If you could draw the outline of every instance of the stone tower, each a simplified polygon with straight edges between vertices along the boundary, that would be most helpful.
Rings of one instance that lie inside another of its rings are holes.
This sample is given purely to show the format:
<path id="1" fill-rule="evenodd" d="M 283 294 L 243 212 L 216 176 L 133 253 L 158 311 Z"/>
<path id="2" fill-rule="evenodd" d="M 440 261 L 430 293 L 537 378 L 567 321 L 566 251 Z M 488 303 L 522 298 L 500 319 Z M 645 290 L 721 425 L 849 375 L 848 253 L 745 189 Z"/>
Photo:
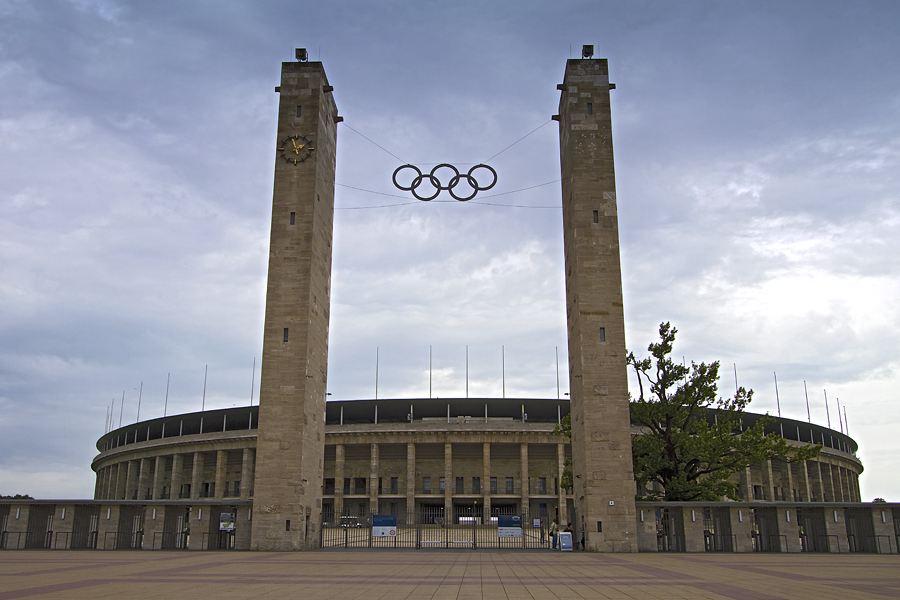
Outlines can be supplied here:
<path id="1" fill-rule="evenodd" d="M 560 142 L 572 424 L 572 441 L 576 538 L 583 525 L 587 550 L 606 552 L 637 552 L 635 513 L 635 482 L 633 474 L 626 365 L 623 304 L 612 137 L 608 64 L 604 58 L 567 61 L 559 108 Z"/>
<path id="2" fill-rule="evenodd" d="M 337 109 L 321 62 L 294 62 L 282 64 L 280 92 L 268 277 L 260 390 L 259 420 L 251 545 L 252 549 L 277 551 L 300 550 L 319 546 L 324 449 L 324 423 L 326 391 L 334 201 Z"/>

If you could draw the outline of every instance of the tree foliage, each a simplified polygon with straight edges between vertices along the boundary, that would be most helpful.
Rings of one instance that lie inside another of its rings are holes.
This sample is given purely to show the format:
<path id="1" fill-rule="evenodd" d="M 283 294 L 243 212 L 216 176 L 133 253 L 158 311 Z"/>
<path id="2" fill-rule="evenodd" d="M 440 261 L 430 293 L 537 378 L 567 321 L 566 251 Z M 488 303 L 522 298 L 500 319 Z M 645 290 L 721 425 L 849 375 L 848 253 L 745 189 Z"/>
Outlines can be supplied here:
<path id="1" fill-rule="evenodd" d="M 689 367 L 677 363 L 670 358 L 677 329 L 666 322 L 659 326 L 660 341 L 647 346 L 651 356 L 639 359 L 629 351 L 626 362 L 635 370 L 639 384 L 639 397 L 631 399 L 632 423 L 640 427 L 643 434 L 633 438 L 633 459 L 635 476 L 641 487 L 656 481 L 663 490 L 646 492 L 649 499 L 676 501 L 715 501 L 725 497 L 739 499 L 737 486 L 728 478 L 753 464 L 776 458 L 792 461 L 802 461 L 817 455 L 822 445 L 792 446 L 776 433 L 765 434 L 764 428 L 775 420 L 767 415 L 749 428 L 742 428 L 744 410 L 751 402 L 754 391 L 739 388 L 733 397 L 725 399 L 716 396 L 720 362 L 693 364 Z M 720 409 L 712 423 L 707 418 L 707 408 Z"/>

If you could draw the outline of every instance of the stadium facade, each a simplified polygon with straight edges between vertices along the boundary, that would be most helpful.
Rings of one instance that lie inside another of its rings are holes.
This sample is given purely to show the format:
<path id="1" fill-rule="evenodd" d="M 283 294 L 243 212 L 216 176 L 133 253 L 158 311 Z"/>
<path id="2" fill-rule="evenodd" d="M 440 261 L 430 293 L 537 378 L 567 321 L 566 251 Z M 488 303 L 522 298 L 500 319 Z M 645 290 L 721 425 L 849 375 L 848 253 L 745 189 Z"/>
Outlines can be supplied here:
<path id="1" fill-rule="evenodd" d="M 555 122 L 559 123 L 570 401 L 539 399 L 446 399 L 326 401 L 333 219 L 338 112 L 322 63 L 306 61 L 306 51 L 298 49 L 297 62 L 283 63 L 280 83 L 272 216 L 259 406 L 176 415 L 137 423 L 106 433 L 97 443 L 95 499 L 78 501 L 0 500 L 0 548 L 106 548 L 303 550 L 322 546 L 469 547 L 549 547 L 548 522 L 572 523 L 583 548 L 590 551 L 896 551 L 900 527 L 900 509 L 892 505 L 862 505 L 857 481 L 862 469 L 853 440 L 838 431 L 780 418 L 770 428 L 794 444 L 822 443 L 825 449 L 817 459 L 794 463 L 771 461 L 750 467 L 737 477 L 744 502 L 689 504 L 640 502 L 632 468 L 631 438 L 641 432 L 630 425 L 615 179 L 608 65 L 586 45 L 581 59 L 567 61 Z M 575 487 L 567 491 L 558 485 L 567 460 L 571 460 Z M 553 430 L 565 415 L 571 415 L 572 441 Z M 385 539 L 376 539 L 375 518 L 386 524 Z M 747 415 L 748 425 L 761 415 Z"/>

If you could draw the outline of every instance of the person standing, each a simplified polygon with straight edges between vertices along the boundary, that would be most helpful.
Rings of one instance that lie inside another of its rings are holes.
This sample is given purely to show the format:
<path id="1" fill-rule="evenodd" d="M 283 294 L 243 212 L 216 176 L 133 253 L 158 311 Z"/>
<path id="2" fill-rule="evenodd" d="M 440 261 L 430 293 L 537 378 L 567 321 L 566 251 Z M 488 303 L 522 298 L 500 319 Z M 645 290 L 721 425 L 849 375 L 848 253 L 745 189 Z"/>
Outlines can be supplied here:
<path id="1" fill-rule="evenodd" d="M 550 529 L 551 541 L 553 550 L 556 550 L 557 544 L 557 539 L 559 530 L 558 523 L 556 518 L 554 518 L 551 524 Z"/>

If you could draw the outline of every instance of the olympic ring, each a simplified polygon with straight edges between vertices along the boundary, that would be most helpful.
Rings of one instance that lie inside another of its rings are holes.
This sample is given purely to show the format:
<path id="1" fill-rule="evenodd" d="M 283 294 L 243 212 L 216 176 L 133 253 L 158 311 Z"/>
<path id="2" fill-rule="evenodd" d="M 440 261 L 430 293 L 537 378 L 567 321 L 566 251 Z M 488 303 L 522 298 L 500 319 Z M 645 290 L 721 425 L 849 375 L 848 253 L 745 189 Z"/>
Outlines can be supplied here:
<path id="1" fill-rule="evenodd" d="M 392 178 L 395 187 L 403 191 L 410 191 L 414 197 L 421 201 L 430 201 L 434 199 L 443 191 L 448 191 L 452 197 L 458 201 L 467 201 L 473 199 L 479 191 L 487 191 L 496 185 L 498 179 L 496 171 L 487 164 L 479 164 L 471 167 L 466 174 L 461 174 L 456 167 L 447 163 L 443 163 L 435 166 L 428 174 L 424 174 L 419 168 L 411 164 L 402 165 L 394 171 Z M 479 168 L 489 170 L 493 177 L 493 181 L 488 185 L 482 186 L 472 174 Z M 397 174 L 404 169 L 411 169 L 415 171 L 416 175 L 409 186 L 404 186 L 397 182 Z M 441 168 L 450 168 L 454 174 L 450 179 L 447 185 L 443 185 L 435 173 Z M 417 190 L 426 178 L 435 189 L 434 194 L 427 196 L 419 195 Z M 463 179 L 472 189 L 472 193 L 467 196 L 460 196 L 453 192 Z"/>

